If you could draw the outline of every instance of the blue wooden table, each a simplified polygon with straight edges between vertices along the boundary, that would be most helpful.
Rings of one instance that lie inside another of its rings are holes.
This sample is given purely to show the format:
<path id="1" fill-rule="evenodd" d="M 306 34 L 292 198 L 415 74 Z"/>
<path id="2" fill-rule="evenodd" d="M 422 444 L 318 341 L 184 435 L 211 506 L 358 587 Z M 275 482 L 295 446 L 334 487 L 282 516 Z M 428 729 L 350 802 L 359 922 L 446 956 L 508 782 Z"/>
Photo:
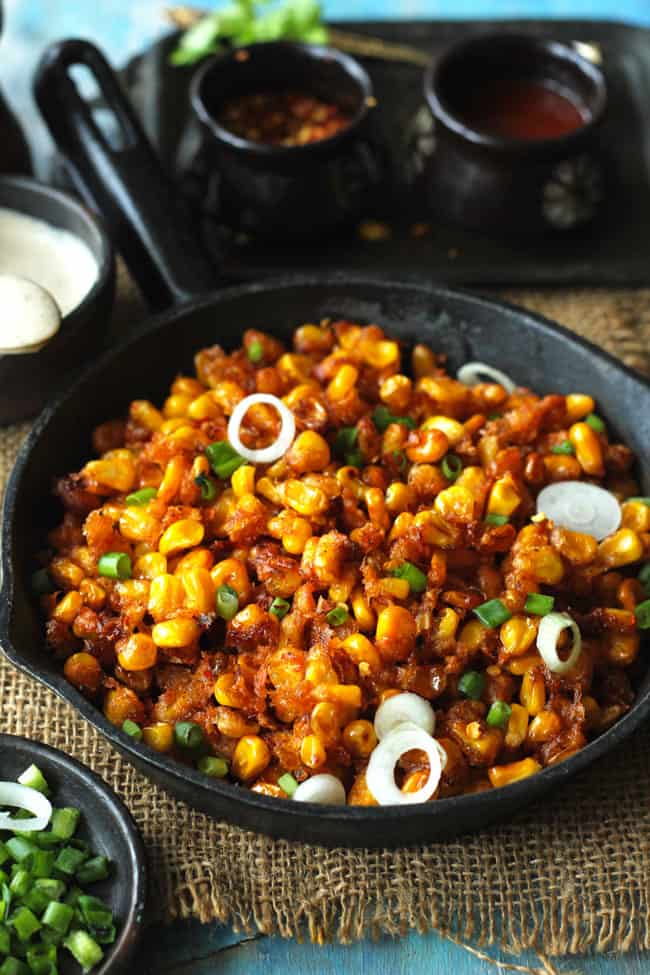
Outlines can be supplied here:
<path id="1" fill-rule="evenodd" d="M 472 975 L 495 970 L 467 951 L 432 934 L 424 937 L 413 934 L 402 940 L 367 941 L 348 947 L 335 946 L 321 947 L 274 938 L 242 936 L 219 924 L 177 923 L 167 927 L 155 926 L 148 931 L 139 962 L 132 969 L 140 975 L 235 975 L 310 971 L 318 975 L 427 975 Z M 116 65 L 122 63 L 167 29 L 163 13 L 166 0 L 4 0 L 6 30 L 0 48 L 0 82 L 16 109 L 41 160 L 48 149 L 48 140 L 36 116 L 30 93 L 30 77 L 41 52 L 49 41 L 71 36 L 87 37 L 100 45 Z M 650 26 L 650 0 L 442 0 L 325 0 L 326 15 L 331 19 L 549 17 L 617 19 Z M 650 955 L 631 952 L 624 956 L 604 955 L 554 961 L 559 971 L 578 970 L 584 975 L 644 975 L 650 971 Z M 534 954 L 520 957 L 503 956 L 503 962 L 539 967 L 540 963 Z"/>

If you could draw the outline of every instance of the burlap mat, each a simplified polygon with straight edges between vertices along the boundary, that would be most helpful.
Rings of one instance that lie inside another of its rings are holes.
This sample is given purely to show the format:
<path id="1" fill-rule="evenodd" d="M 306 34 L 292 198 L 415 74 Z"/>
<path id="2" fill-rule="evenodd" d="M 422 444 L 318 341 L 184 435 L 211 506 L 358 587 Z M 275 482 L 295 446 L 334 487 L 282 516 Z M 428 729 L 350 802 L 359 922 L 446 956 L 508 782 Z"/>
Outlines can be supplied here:
<path id="1" fill-rule="evenodd" d="M 151 864 L 151 908 L 165 919 L 194 917 L 227 922 L 239 928 L 296 937 L 348 941 L 372 933 L 400 934 L 410 928 L 424 931 L 429 928 L 476 945 L 498 944 L 518 952 L 531 946 L 546 954 L 650 948 L 650 727 L 641 731 L 615 753 L 533 809 L 502 826 L 483 833 L 407 851 L 332 851 L 267 839 L 208 819 L 149 783 L 120 758 L 68 705 L 0 660 L 0 729 L 47 741 L 82 760 L 102 776 L 126 800 L 144 836 Z M 629 365 L 649 371 L 650 292 L 585 292 L 520 293 L 507 296 L 547 314 L 619 356 Z M 0 431 L 0 486 L 7 473 L 26 426 Z M 133 314 L 138 302 L 122 285 L 117 326 Z"/>

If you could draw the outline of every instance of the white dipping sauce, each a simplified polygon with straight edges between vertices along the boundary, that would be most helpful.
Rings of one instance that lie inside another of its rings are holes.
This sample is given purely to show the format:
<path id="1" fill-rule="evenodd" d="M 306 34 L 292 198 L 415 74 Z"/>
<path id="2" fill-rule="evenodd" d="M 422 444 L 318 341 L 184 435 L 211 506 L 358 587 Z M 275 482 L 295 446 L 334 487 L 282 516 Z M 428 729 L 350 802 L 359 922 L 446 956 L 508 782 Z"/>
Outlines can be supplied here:
<path id="1" fill-rule="evenodd" d="M 8 275 L 0 275 L 0 308 L 2 312 L 0 320 L 0 352 L 6 354 L 18 354 L 38 351 L 50 340 L 60 327 L 61 319 L 59 310 L 53 297 L 39 285 L 29 279 Z"/>
<path id="2" fill-rule="evenodd" d="M 74 234 L 8 208 L 0 207 L 0 274 L 17 276 L 29 279 L 38 284 L 52 295 L 62 314 L 66 315 L 81 303 L 98 277 L 98 265 L 88 246 Z"/>

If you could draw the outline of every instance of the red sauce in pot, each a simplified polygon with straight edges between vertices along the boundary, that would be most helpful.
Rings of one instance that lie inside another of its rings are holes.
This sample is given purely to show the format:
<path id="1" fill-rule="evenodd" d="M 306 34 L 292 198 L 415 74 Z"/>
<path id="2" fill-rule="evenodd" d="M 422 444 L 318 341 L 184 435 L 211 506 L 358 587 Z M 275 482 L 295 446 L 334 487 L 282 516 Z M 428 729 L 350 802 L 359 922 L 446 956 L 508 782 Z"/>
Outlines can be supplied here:
<path id="1" fill-rule="evenodd" d="M 508 138 L 528 140 L 539 140 L 557 138 L 568 134 L 583 126 L 589 119 L 588 113 L 563 93 L 549 83 L 535 80 L 495 79 L 482 84 L 480 88 L 466 92 L 459 107 L 459 114 L 465 123 L 478 130 L 488 134 Z"/>
<path id="2" fill-rule="evenodd" d="M 351 117 L 335 104 L 324 101 L 308 93 L 292 91 L 271 91 L 243 95 L 229 99 L 223 106 L 218 116 L 220 124 L 235 134 L 252 141 L 273 145 L 294 146 L 318 141 L 330 137 L 350 124 Z"/>

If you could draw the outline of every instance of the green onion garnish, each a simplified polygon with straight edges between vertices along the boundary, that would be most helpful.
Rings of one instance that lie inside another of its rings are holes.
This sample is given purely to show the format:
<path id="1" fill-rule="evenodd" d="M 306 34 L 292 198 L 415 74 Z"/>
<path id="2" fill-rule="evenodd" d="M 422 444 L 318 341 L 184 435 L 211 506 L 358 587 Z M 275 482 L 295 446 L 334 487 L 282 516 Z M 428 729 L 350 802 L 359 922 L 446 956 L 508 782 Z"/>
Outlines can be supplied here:
<path id="1" fill-rule="evenodd" d="M 509 704 L 504 701 L 498 700 L 491 705 L 486 718 L 487 724 L 492 727 L 502 728 L 506 727 L 511 716 L 512 710 Z"/>
<path id="2" fill-rule="evenodd" d="M 100 575 L 109 578 L 121 580 L 131 579 L 132 573 L 132 569 L 130 557 L 126 553 L 118 552 L 109 552 L 101 556 L 98 562 L 98 570 Z"/>
<path id="3" fill-rule="evenodd" d="M 650 629 L 650 599 L 648 599 L 636 606 L 635 611 L 636 620 L 638 628 L 643 630 Z"/>
<path id="4" fill-rule="evenodd" d="M 174 738 L 176 743 L 180 748 L 195 751 L 203 746 L 204 738 L 203 730 L 197 723 L 189 721 L 183 721 L 175 724 L 174 731 Z"/>
<path id="5" fill-rule="evenodd" d="M 14 929 L 18 938 L 22 942 L 27 942 L 35 933 L 41 929 L 41 923 L 30 909 L 23 906 L 18 908 L 9 919 L 9 923 Z"/>
<path id="6" fill-rule="evenodd" d="M 501 526 L 505 525 L 509 523 L 509 517 L 504 515 L 488 513 L 484 519 L 486 524 L 497 526 Z"/>
<path id="7" fill-rule="evenodd" d="M 328 612 L 326 618 L 329 625 L 335 627 L 342 625 L 349 617 L 348 607 L 343 603 L 339 603 L 338 605 Z"/>
<path id="8" fill-rule="evenodd" d="M 217 477 L 222 480 L 226 480 L 241 466 L 246 464 L 246 460 L 237 453 L 228 441 L 220 441 L 208 445 L 205 449 L 205 453 L 212 468 Z"/>
<path id="9" fill-rule="evenodd" d="M 641 503 L 650 508 L 650 497 L 646 496 L 636 496 L 634 497 L 630 497 L 626 499 L 623 503 L 630 502 L 636 502 Z"/>
<path id="10" fill-rule="evenodd" d="M 42 568 L 33 573 L 31 579 L 31 587 L 34 594 L 40 596 L 48 594 L 55 591 L 55 587 L 46 568 Z"/>
<path id="11" fill-rule="evenodd" d="M 291 798 L 298 787 L 298 783 L 291 773 L 287 772 L 280 776 L 277 783 L 282 790 Z"/>
<path id="12" fill-rule="evenodd" d="M 363 467 L 365 459 L 357 444 L 358 436 L 358 432 L 356 427 L 345 427 L 338 431 L 333 444 L 333 451 L 337 457 L 342 457 L 348 466 Z"/>
<path id="13" fill-rule="evenodd" d="M 392 451 L 391 455 L 398 467 L 400 473 L 404 473 L 408 464 L 408 461 L 404 451 L 394 450 L 396 451 Z"/>
<path id="14" fill-rule="evenodd" d="M 601 417 L 594 413 L 591 413 L 586 417 L 584 422 L 590 426 L 593 430 L 599 433 L 604 433 L 606 429 L 605 424 Z"/>
<path id="15" fill-rule="evenodd" d="M 415 593 L 421 593 L 427 588 L 427 576 L 417 566 L 410 562 L 406 561 L 391 571 L 391 575 L 400 579 L 405 579 L 408 583 L 411 591 Z"/>
<path id="16" fill-rule="evenodd" d="M 282 620 L 289 611 L 291 607 L 289 602 L 281 597 L 275 597 L 269 609 L 269 613 L 274 616 L 279 620 Z"/>
<path id="17" fill-rule="evenodd" d="M 157 489 L 152 487 L 147 487 L 126 495 L 126 502 L 128 506 L 142 506 L 154 499 L 157 495 Z"/>
<path id="18" fill-rule="evenodd" d="M 41 771 L 36 765 L 32 764 L 19 776 L 17 780 L 19 784 L 35 790 L 45 795 L 49 795 L 49 787 Z"/>
<path id="19" fill-rule="evenodd" d="M 376 407 L 371 416 L 373 423 L 382 434 L 387 429 L 390 424 L 395 423 L 403 425 L 410 429 L 416 429 L 416 423 L 411 417 L 405 416 L 394 415 L 387 406 L 381 405 Z"/>
<path id="20" fill-rule="evenodd" d="M 532 593 L 527 596 L 524 606 L 525 612 L 540 616 L 546 615 L 552 611 L 554 606 L 554 597 L 536 593 Z"/>
<path id="21" fill-rule="evenodd" d="M 78 868 L 75 874 L 75 878 L 79 884 L 90 884 L 105 879 L 109 876 L 109 862 L 106 857 L 99 855 L 89 859 Z"/>
<path id="22" fill-rule="evenodd" d="M 491 628 L 495 628 L 510 619 L 512 615 L 501 599 L 495 598 L 484 603 L 475 608 L 473 612 L 484 625 Z"/>
<path id="23" fill-rule="evenodd" d="M 198 770 L 204 774 L 216 778 L 224 778 L 228 773 L 229 768 L 227 762 L 224 758 L 213 756 L 203 756 L 197 763 Z"/>
<path id="24" fill-rule="evenodd" d="M 122 730 L 136 741 L 143 741 L 143 733 L 139 724 L 127 718 L 122 725 Z"/>
<path id="25" fill-rule="evenodd" d="M 550 448 L 550 453 L 558 455 L 575 455 L 575 449 L 572 443 L 568 440 L 565 440 L 560 443 L 555 445 Z"/>
<path id="26" fill-rule="evenodd" d="M 65 846 L 59 852 L 54 864 L 56 870 L 69 876 L 73 876 L 88 858 L 86 851 L 76 849 L 72 846 Z"/>
<path id="27" fill-rule="evenodd" d="M 264 350 L 262 342 L 258 340 L 253 340 L 247 347 L 246 351 L 249 361 L 255 364 L 259 363 L 264 358 Z"/>
<path id="28" fill-rule="evenodd" d="M 480 699 L 485 685 L 485 678 L 483 674 L 479 672 L 470 670 L 465 672 L 461 677 L 458 683 L 458 689 L 464 696 L 474 700 Z"/>
<path id="29" fill-rule="evenodd" d="M 200 489 L 202 501 L 213 501 L 217 494 L 217 487 L 212 479 L 205 474 L 200 474 L 195 477 L 195 482 Z"/>
<path id="30" fill-rule="evenodd" d="M 218 615 L 227 621 L 231 620 L 236 614 L 239 608 L 239 600 L 237 592 L 230 586 L 224 584 L 218 587 L 216 595 L 216 606 Z"/>
<path id="31" fill-rule="evenodd" d="M 69 934 L 63 944 L 81 966 L 84 973 L 89 972 L 103 957 L 103 951 L 97 942 L 86 932 L 82 930 L 76 930 Z"/>
<path id="32" fill-rule="evenodd" d="M 489 421 L 493 421 L 502 418 L 503 414 L 500 412 L 492 412 L 487 415 L 486 419 Z"/>
<path id="33" fill-rule="evenodd" d="M 443 459 L 441 463 L 441 470 L 446 479 L 452 482 L 458 479 L 462 471 L 463 467 L 461 459 L 456 455 L 452 453 L 448 453 Z"/>
<path id="34" fill-rule="evenodd" d="M 65 841 L 71 839 L 74 835 L 78 826 L 80 818 L 80 811 L 73 807 L 63 807 L 53 810 L 51 822 L 51 832 L 58 840 Z"/>
<path id="35" fill-rule="evenodd" d="M 66 935 L 70 925 L 74 916 L 74 909 L 68 905 L 55 902 L 51 902 L 48 906 L 41 919 L 44 926 L 51 928 L 60 934 Z"/>

